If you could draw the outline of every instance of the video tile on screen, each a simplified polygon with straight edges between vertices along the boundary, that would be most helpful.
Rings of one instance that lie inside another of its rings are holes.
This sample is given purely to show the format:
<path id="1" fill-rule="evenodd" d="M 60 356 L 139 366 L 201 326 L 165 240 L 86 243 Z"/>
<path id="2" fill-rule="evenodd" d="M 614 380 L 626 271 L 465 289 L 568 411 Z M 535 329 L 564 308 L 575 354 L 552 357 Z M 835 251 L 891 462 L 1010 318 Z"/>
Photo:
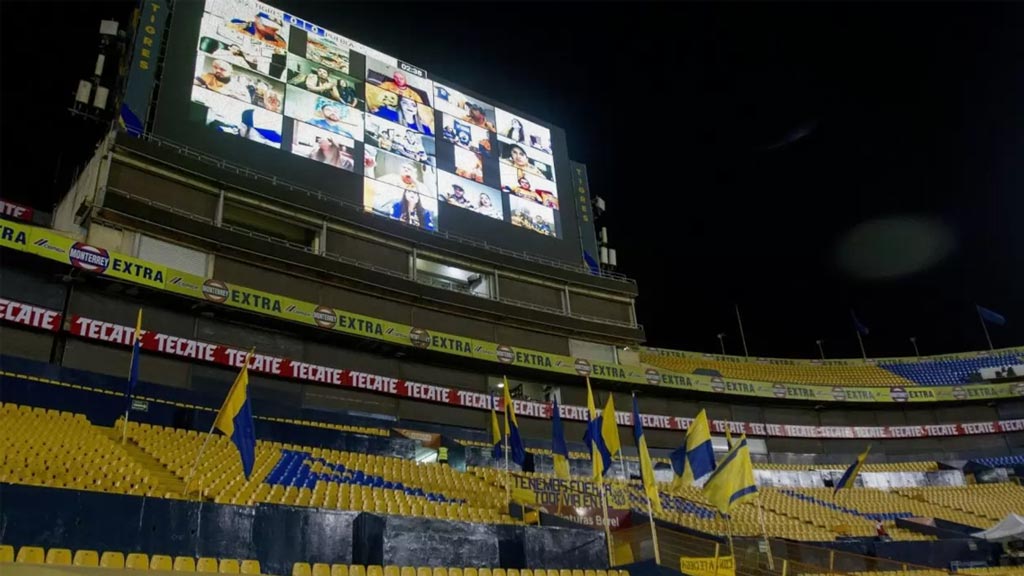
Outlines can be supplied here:
<path id="1" fill-rule="evenodd" d="M 499 158 L 502 163 L 513 167 L 525 174 L 541 177 L 545 179 L 554 181 L 553 169 L 551 164 L 545 162 L 538 158 L 531 156 L 531 151 L 527 148 L 519 144 L 505 142 L 499 141 Z M 535 155 L 539 153 L 533 152 Z"/>
<path id="2" fill-rule="evenodd" d="M 431 106 L 430 94 L 432 90 L 432 82 L 413 73 L 402 70 L 390 64 L 368 57 L 366 61 L 366 82 L 379 88 L 410 99 L 419 104 Z"/>
<path id="3" fill-rule="evenodd" d="M 438 196 L 449 205 L 460 207 L 494 219 L 500 220 L 504 219 L 501 194 L 497 191 L 483 185 L 457 176 L 441 170 L 438 174 Z"/>
<path id="4" fill-rule="evenodd" d="M 483 159 L 481 155 L 463 148 L 456 147 L 454 150 L 454 163 L 456 175 L 481 183 L 484 181 L 483 163 Z"/>
<path id="5" fill-rule="evenodd" d="M 559 204 L 555 183 L 538 176 L 526 174 L 512 166 L 503 163 L 500 167 L 501 192 L 510 194 L 533 201 L 539 204 L 558 210 Z"/>
<path id="6" fill-rule="evenodd" d="M 403 157 L 425 163 L 431 166 L 436 166 L 436 157 L 435 142 L 433 138 L 411 129 L 389 122 L 377 117 L 367 115 L 364 134 L 366 142 L 381 150 L 399 155 Z"/>
<path id="7" fill-rule="evenodd" d="M 364 149 L 364 159 L 363 172 L 365 176 L 384 183 L 415 191 L 426 196 L 436 197 L 436 183 L 437 179 L 435 169 L 431 166 L 367 145 Z"/>
<path id="8" fill-rule="evenodd" d="M 287 83 L 304 89 L 319 96 L 326 97 L 358 109 L 363 110 L 363 101 L 361 97 L 363 90 L 361 82 L 352 77 L 293 54 L 289 54 L 287 62 Z"/>
<path id="9" fill-rule="evenodd" d="M 207 0 L 205 7 L 206 12 L 211 13 L 222 18 L 229 29 L 236 32 L 240 38 L 253 40 L 273 48 L 286 50 L 288 46 L 288 36 L 290 27 L 284 24 L 281 11 L 266 4 L 249 0 Z"/>
<path id="10" fill-rule="evenodd" d="M 510 220 L 513 225 L 528 229 L 549 236 L 557 236 L 553 209 L 516 196 L 510 196 Z"/>
<path id="11" fill-rule="evenodd" d="M 549 129 L 497 107 L 496 111 L 498 135 L 503 140 L 523 145 L 534 151 L 542 152 L 547 163 L 552 164 L 550 157 L 552 153 L 551 144 L 551 134 Z"/>
<path id="12" fill-rule="evenodd" d="M 484 157 L 490 157 L 492 151 L 489 133 L 483 128 L 473 125 L 466 121 L 454 117 L 447 114 L 442 114 L 442 135 L 445 140 L 457 146 L 480 154 Z"/>
<path id="13" fill-rule="evenodd" d="M 234 66 L 228 62 L 200 53 L 197 58 L 196 74 L 193 80 L 193 85 L 203 87 L 217 93 L 232 97 L 276 113 L 282 112 L 284 93 L 284 84 L 246 68 Z"/>
<path id="14" fill-rule="evenodd" d="M 338 46 L 329 39 L 319 36 L 309 35 L 307 40 L 306 57 L 315 63 L 326 66 L 345 74 L 351 74 L 350 67 L 350 53 L 349 49 Z"/>
<path id="15" fill-rule="evenodd" d="M 229 63 L 234 66 L 258 72 L 279 80 L 285 69 L 287 54 L 285 49 L 274 47 L 241 33 L 227 24 L 223 18 L 209 13 L 204 13 L 201 23 L 198 50 L 211 56 Z"/>
<path id="16" fill-rule="evenodd" d="M 209 128 L 221 133 L 232 135 L 280 149 L 282 138 L 281 133 L 283 118 L 279 115 L 245 102 L 231 98 L 195 85 L 192 90 L 192 102 L 206 107 L 205 125 Z"/>
<path id="17" fill-rule="evenodd" d="M 363 141 L 363 112 L 340 103 L 334 100 L 317 95 L 295 86 L 288 85 L 286 94 L 285 115 L 322 129 L 359 141 Z"/>
<path id="18" fill-rule="evenodd" d="M 297 120 L 291 120 L 293 124 L 291 152 L 296 155 L 311 159 L 344 170 L 357 172 L 361 164 L 357 164 L 353 153 L 355 146 L 355 141 L 350 138 L 319 128 L 304 123 Z"/>
<path id="19" fill-rule="evenodd" d="M 437 229 L 437 199 L 416 193 L 414 190 L 388 184 L 368 178 L 364 178 L 364 210 L 371 212 L 418 227 L 433 231 Z"/>
<path id="20" fill-rule="evenodd" d="M 366 88 L 366 104 L 368 113 L 383 119 L 418 131 L 429 136 L 433 136 L 434 111 L 429 107 L 408 98 L 367 83 Z"/>
<path id="21" fill-rule="evenodd" d="M 495 132 L 495 108 L 478 99 L 469 97 L 459 91 L 435 82 L 434 88 L 435 96 L 435 107 L 439 110 L 454 117 L 491 132 Z"/>

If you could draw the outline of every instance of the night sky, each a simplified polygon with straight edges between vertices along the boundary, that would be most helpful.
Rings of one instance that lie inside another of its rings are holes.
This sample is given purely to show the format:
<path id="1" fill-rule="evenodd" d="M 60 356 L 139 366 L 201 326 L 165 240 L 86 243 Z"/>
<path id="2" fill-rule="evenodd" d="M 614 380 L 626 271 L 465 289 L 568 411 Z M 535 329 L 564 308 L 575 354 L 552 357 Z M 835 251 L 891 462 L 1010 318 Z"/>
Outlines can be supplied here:
<path id="1" fill-rule="evenodd" d="M 1010 324 L 990 330 L 997 348 L 1024 342 L 1024 225 L 1024 7 L 1010 4 L 609 4 L 352 4 L 292 1 L 271 3 L 567 130 L 570 158 L 588 164 L 593 193 L 605 198 L 610 212 L 603 218 L 623 271 L 640 283 L 638 313 L 650 345 L 715 352 L 722 331 L 729 353 L 742 353 L 733 306 L 740 305 L 751 355 L 814 357 L 818 337 L 831 357 L 860 356 L 849 313 L 852 307 L 871 332 L 864 340 L 869 356 L 910 355 L 912 334 L 926 355 L 985 347 L 974 305 L 976 301 L 1007 316 Z M 0 2 L 2 30 L 2 196 L 49 210 L 101 131 L 66 113 L 77 79 L 92 67 L 99 18 L 127 20 L 134 2 Z"/>

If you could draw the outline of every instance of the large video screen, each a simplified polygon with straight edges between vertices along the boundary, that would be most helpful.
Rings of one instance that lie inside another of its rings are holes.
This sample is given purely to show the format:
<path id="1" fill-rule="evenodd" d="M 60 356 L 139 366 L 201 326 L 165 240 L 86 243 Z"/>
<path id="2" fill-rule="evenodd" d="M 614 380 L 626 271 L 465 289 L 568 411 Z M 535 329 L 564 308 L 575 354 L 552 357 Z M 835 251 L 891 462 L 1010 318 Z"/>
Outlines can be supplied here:
<path id="1" fill-rule="evenodd" d="M 551 129 L 430 76 L 423 70 L 258 1 L 249 0 L 206 0 L 202 7 L 191 72 L 188 121 L 234 147 L 265 146 L 297 161 L 352 175 L 365 211 L 427 230 L 459 232 L 513 226 L 544 236 L 563 238 L 562 195 L 571 201 L 567 174 L 556 171 L 556 156 L 566 157 L 565 151 L 554 148 Z M 477 223 L 456 228 L 445 226 L 448 219 L 459 222 L 474 218 Z M 168 59 L 181 58 L 170 49 Z"/>

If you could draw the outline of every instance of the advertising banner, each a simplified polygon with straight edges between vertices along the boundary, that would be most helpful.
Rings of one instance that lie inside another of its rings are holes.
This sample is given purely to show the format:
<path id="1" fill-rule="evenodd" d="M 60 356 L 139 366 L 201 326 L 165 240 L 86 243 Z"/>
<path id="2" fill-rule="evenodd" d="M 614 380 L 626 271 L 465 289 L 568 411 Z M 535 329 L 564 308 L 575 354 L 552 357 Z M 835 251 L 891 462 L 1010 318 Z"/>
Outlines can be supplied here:
<path id="1" fill-rule="evenodd" d="M 487 394 L 315 364 L 257 353 L 253 356 L 250 371 L 290 380 L 344 387 L 421 401 L 486 411 L 490 409 L 492 398 Z M 995 421 L 913 426 L 815 426 L 714 420 L 709 423 L 713 432 L 723 434 L 727 427 L 732 433 L 754 436 L 814 438 L 821 439 L 877 439 L 963 436 L 1024 431 L 1024 418 Z M 143 351 L 225 366 L 236 369 L 240 367 L 248 351 L 143 329 L 141 344 Z M 538 505 L 559 504 L 582 508 L 592 508 L 596 492 L 595 484 L 583 481 L 542 480 L 523 477 L 515 492 L 519 501 Z M 73 336 L 128 348 L 132 345 L 134 327 L 73 315 L 69 319 L 66 331 Z M 61 315 L 56 311 L 0 298 L 0 320 L 50 331 L 61 330 Z M 640 414 L 644 426 L 648 428 L 685 431 L 693 418 L 651 414 Z M 552 404 L 514 399 L 516 414 L 521 417 L 551 419 Z M 561 418 L 581 422 L 588 421 L 586 407 L 568 405 L 559 405 Z M 628 508 L 625 494 L 610 488 L 608 494 L 609 506 Z M 616 421 L 620 426 L 632 425 L 632 412 L 616 412 Z M 502 399 L 496 398 L 498 409 L 503 410 Z"/>
<path id="2" fill-rule="evenodd" d="M 306 302 L 210 278 L 204 278 L 70 239 L 54 231 L 12 221 L 0 220 L 0 246 L 17 250 L 67 264 L 81 270 L 225 306 L 344 334 L 508 365 L 635 385 L 659 386 L 702 393 L 821 402 L 884 403 L 952 402 L 1024 397 L 1024 382 L 994 383 L 949 386 L 829 386 L 741 380 L 694 374 L 685 374 L 643 366 L 608 363 L 515 347 L 373 318 L 324 304 Z M 812 362 L 804 360 L 756 359 L 768 362 Z M 543 418 L 543 410 L 538 403 L 532 414 Z M 728 356 L 714 356 L 715 360 L 736 359 Z M 663 425 L 644 423 L 649 426 L 668 427 Z M 482 395 L 484 408 L 488 400 Z"/>
<path id="3" fill-rule="evenodd" d="M 680 557 L 680 571 L 691 576 L 736 576 L 735 568 L 734 557 L 730 556 L 721 556 L 717 557 Z"/>

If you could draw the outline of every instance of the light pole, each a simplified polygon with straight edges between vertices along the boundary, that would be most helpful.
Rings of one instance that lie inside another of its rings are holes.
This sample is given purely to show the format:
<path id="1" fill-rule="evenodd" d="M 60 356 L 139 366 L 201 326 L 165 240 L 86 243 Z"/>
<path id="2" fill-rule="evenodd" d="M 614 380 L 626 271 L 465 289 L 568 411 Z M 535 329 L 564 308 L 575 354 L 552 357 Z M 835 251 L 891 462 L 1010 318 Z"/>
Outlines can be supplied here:
<path id="1" fill-rule="evenodd" d="M 822 360 L 825 360 L 825 354 L 823 348 L 823 344 L 824 340 L 822 339 L 817 339 L 816 342 L 817 346 L 819 350 L 820 356 Z"/>
<path id="2" fill-rule="evenodd" d="M 916 336 L 911 336 L 909 339 L 912 344 L 914 351 L 916 357 L 920 357 L 920 355 L 917 343 Z"/>
<path id="3" fill-rule="evenodd" d="M 717 337 L 718 338 L 720 343 L 721 353 L 725 357 L 726 353 L 724 342 L 725 333 L 719 333 L 718 332 Z"/>

